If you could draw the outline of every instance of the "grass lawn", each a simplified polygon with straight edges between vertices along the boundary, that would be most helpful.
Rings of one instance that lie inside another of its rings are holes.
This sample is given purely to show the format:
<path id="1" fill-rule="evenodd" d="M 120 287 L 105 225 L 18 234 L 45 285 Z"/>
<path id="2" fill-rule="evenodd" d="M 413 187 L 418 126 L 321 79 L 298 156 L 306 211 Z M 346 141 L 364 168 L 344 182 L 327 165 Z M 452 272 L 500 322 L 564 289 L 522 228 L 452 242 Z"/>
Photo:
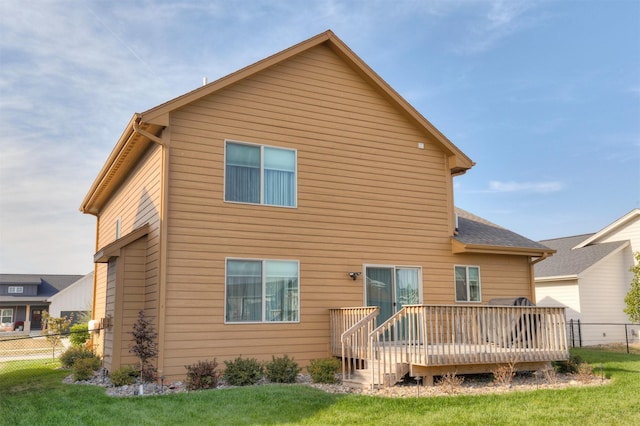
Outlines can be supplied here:
<path id="1" fill-rule="evenodd" d="M 54 369 L 50 363 L 24 370 L 14 369 L 0 375 L 0 425 L 114 425 L 209 424 L 214 425 L 275 424 L 350 424 L 380 424 L 407 425 L 416 424 L 515 425 L 526 424 L 625 425 L 640 424 L 640 355 L 581 349 L 573 352 L 594 365 L 604 364 L 606 373 L 614 380 L 610 385 L 559 390 L 541 390 L 493 395 L 394 399 L 359 395 L 330 394 L 302 385 L 275 385 L 207 391 L 158 396 L 119 398 L 105 396 L 104 390 L 95 386 L 66 385 L 61 382 L 68 372 Z"/>

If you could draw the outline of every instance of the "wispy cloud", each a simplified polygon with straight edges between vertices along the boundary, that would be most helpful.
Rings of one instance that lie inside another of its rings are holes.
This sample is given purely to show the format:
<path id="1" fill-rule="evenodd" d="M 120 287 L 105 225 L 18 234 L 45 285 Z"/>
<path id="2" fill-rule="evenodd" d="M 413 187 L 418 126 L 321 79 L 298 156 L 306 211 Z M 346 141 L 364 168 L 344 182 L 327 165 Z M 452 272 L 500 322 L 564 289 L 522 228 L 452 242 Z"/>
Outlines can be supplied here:
<path id="1" fill-rule="evenodd" d="M 499 181 L 490 181 L 489 184 L 488 192 L 498 192 L 502 193 L 511 192 L 522 192 L 545 193 L 556 192 L 560 191 L 565 187 L 562 183 L 557 181 L 539 182 L 521 182 L 509 181 L 505 182 Z"/>
<path id="2" fill-rule="evenodd" d="M 496 0 L 487 2 L 467 2 L 477 7 L 486 8 L 481 18 L 470 22 L 466 31 L 454 50 L 462 54 L 474 54 L 481 53 L 491 48 L 503 39 L 511 35 L 534 26 L 540 18 L 528 13 L 540 2 L 529 0 L 518 1 L 504 0 Z"/>

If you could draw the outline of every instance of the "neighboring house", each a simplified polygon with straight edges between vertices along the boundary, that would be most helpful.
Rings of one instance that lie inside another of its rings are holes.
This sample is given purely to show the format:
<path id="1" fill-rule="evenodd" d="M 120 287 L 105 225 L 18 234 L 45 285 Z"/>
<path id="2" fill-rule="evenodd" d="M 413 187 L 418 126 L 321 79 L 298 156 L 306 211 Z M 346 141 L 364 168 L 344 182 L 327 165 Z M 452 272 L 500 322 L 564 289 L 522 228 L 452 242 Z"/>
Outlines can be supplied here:
<path id="1" fill-rule="evenodd" d="M 93 298 L 93 293 L 94 273 L 91 272 L 64 289 L 49 298 L 50 305 L 48 310 L 50 315 L 54 317 L 66 317 L 72 319 L 72 325 L 79 322 L 90 314 L 92 308 Z"/>
<path id="2" fill-rule="evenodd" d="M 623 310 L 626 306 L 624 300 L 634 275 L 629 270 L 634 264 L 633 252 L 640 251 L 640 209 L 635 209 L 597 233 L 541 241 L 541 243 L 558 251 L 553 257 L 535 266 L 536 298 L 538 306 L 566 306 L 567 320 L 575 321 L 573 339 L 576 344 L 592 345 L 616 342 L 625 342 L 627 338 L 638 341 L 637 327 L 627 327 L 627 332 L 622 324 L 631 322 Z M 578 331 L 578 319 L 581 325 Z"/>
<path id="3" fill-rule="evenodd" d="M 535 297 L 531 264 L 552 254 L 553 250 L 465 212 L 454 210 L 453 180 L 475 164 L 390 87 L 329 30 L 277 54 L 145 112 L 133 116 L 82 203 L 80 211 L 97 216 L 97 244 L 93 316 L 104 327 L 93 339 L 109 371 L 137 361 L 129 352 L 130 330 L 142 309 L 158 333 L 158 374 L 172 379 L 185 377 L 185 366 L 206 359 L 228 360 L 241 356 L 270 360 L 272 355 L 290 355 L 304 367 L 312 360 L 336 354 L 335 344 L 352 319 L 359 326 L 377 315 L 378 325 L 406 314 L 405 304 L 453 305 L 464 320 L 443 319 L 440 323 L 459 328 L 443 335 L 450 339 L 471 333 L 470 318 L 485 308 L 483 304 L 494 298 Z M 557 352 L 533 360 L 557 359 L 567 356 L 560 340 Z M 462 364 L 496 362 L 488 355 L 481 362 L 476 353 Z M 478 344 L 487 329 L 474 324 Z M 514 307 L 500 311 L 519 315 Z M 521 346 L 521 355 L 531 350 Z"/>
<path id="4" fill-rule="evenodd" d="M 49 303 L 47 299 L 82 278 L 82 275 L 46 275 L 24 274 L 0 274 L 0 331 L 16 331 L 21 328 L 26 332 L 41 329 L 42 312 L 48 310 Z"/>

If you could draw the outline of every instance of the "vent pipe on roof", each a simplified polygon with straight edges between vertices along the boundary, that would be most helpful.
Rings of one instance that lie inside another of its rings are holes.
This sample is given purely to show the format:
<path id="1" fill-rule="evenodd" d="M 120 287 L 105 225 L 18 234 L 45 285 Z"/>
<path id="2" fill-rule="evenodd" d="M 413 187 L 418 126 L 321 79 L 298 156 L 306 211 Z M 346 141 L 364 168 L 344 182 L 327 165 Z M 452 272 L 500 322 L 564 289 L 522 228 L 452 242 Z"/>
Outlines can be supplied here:
<path id="1" fill-rule="evenodd" d="M 207 77 L 205 77 L 207 76 L 203 77 L 202 84 L 204 86 L 208 84 Z"/>

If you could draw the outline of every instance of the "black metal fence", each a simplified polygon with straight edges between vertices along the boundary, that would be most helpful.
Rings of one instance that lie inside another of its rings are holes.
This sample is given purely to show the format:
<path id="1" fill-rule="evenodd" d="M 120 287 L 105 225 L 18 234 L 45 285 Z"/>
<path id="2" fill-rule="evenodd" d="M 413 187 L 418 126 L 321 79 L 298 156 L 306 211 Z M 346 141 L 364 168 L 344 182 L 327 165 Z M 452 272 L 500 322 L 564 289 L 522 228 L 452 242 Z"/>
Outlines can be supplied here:
<path id="1" fill-rule="evenodd" d="M 583 322 L 571 319 L 567 323 L 567 333 L 569 347 L 615 346 L 624 346 L 627 353 L 636 352 L 640 352 L 640 325 L 627 323 L 595 323 Z"/>

